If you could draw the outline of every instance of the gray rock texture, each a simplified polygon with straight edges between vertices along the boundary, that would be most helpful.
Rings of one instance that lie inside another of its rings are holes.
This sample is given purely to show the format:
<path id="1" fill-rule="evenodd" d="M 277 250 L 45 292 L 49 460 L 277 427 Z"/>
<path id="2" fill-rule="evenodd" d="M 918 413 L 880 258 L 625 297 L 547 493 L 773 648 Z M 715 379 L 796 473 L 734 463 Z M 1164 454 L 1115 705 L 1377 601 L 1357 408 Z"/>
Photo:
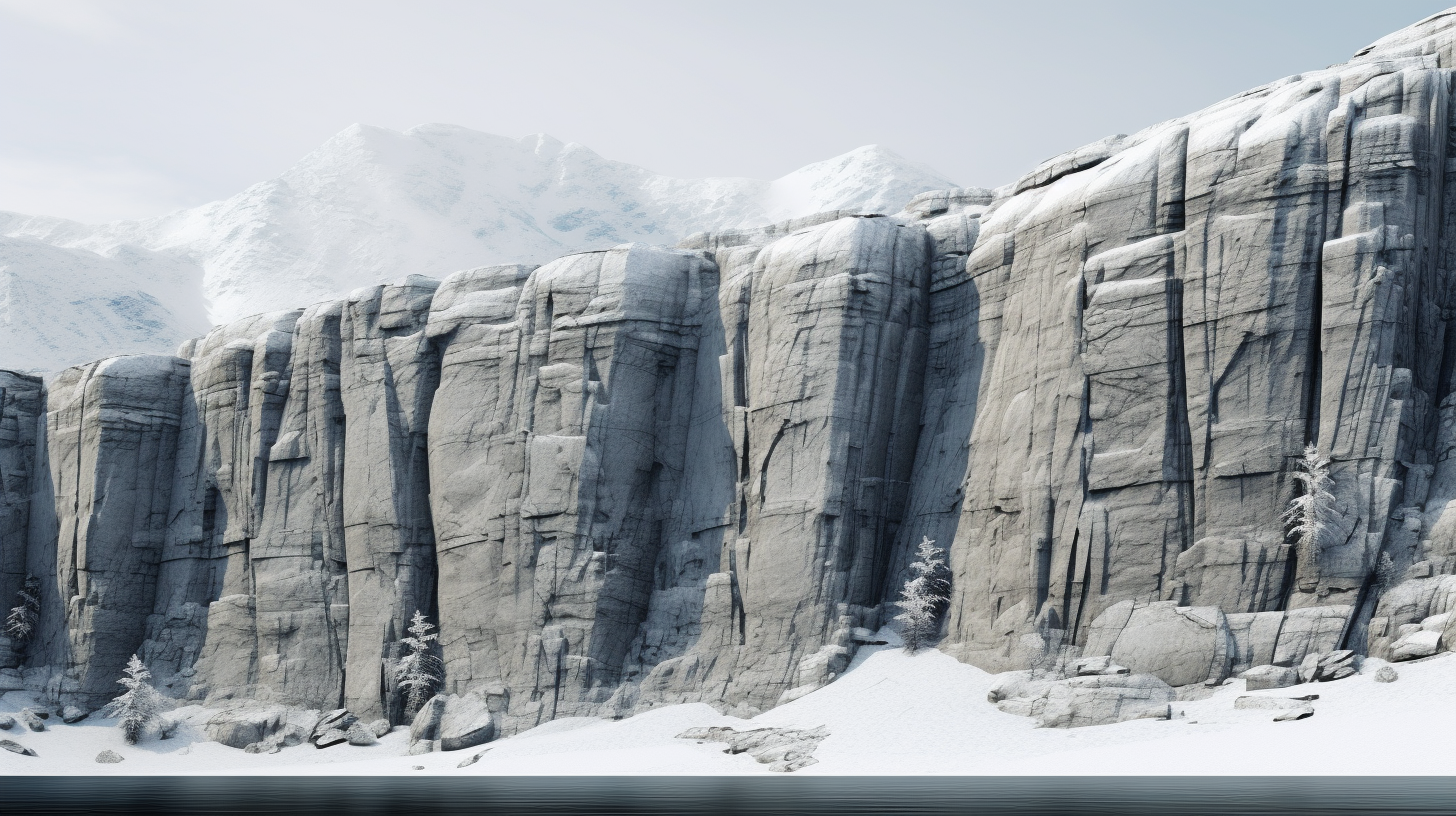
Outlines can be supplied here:
<path id="1" fill-rule="evenodd" d="M 1061 726 L 1139 717 L 1240 674 L 1255 684 L 1348 677 L 1364 653 L 1396 662 L 1456 649 L 1456 154 L 1451 154 L 1456 17 L 1447 13 L 1387 37 L 1344 64 L 1275 81 L 1190 115 L 1055 156 L 1007 187 L 926 192 L 894 215 L 830 212 L 766 227 L 692 235 L 672 249 L 631 243 L 534 266 L 496 266 L 360 289 L 343 299 L 232 322 L 166 356 L 121 356 L 65 370 L 47 382 L 0 372 L 0 597 L 13 597 L 28 575 L 41 580 L 39 627 L 25 642 L 0 640 L 1 684 L 89 711 L 113 697 L 126 658 L 139 653 L 165 694 L 222 709 L 215 738 L 265 751 L 295 741 L 362 741 L 407 718 L 394 670 L 415 611 L 439 628 L 440 685 L 411 727 L 413 752 L 470 747 L 563 716 L 625 716 L 660 705 L 699 701 L 748 716 L 831 683 L 887 620 L 917 543 L 927 536 L 949 550 L 951 590 L 939 648 L 993 672 L 1016 670 L 992 702 Z M 1295 496 L 1294 461 L 1310 441 L 1330 456 L 1335 506 L 1319 539 L 1297 547 L 1280 516 Z"/>

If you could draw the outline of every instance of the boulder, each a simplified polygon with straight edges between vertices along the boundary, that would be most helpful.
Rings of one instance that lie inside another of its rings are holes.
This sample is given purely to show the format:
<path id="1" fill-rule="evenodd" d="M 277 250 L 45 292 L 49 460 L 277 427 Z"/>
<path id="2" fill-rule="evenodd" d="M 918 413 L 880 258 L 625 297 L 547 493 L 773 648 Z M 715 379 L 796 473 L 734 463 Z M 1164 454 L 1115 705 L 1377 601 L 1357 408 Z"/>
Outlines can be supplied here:
<path id="1" fill-rule="evenodd" d="M 22 708 L 18 716 L 20 721 L 25 724 L 28 729 L 33 732 L 42 732 L 46 730 L 46 725 L 40 713 L 28 708 Z"/>
<path id="2" fill-rule="evenodd" d="M 1221 680 L 1228 676 L 1230 635 L 1225 617 L 1217 607 L 1179 607 L 1175 602 L 1167 601 L 1134 606 L 1125 624 L 1110 648 L 1109 663 L 1127 667 L 1130 673 L 1153 675 L 1172 687 Z M 1124 609 L 1109 609 L 1104 615 L 1121 614 Z M 1104 624 L 1099 627 L 1094 622 L 1094 628 L 1105 630 L 1112 628 Z"/>
<path id="3" fill-rule="evenodd" d="M 280 752 L 282 746 L 278 740 L 274 738 L 270 738 L 265 740 L 249 744 L 243 748 L 245 753 L 254 754 L 271 754 Z"/>
<path id="4" fill-rule="evenodd" d="M 1392 662 L 1396 662 L 1426 657 L 1436 654 L 1440 650 L 1441 636 L 1440 632 L 1423 629 L 1418 629 L 1398 638 L 1391 646 L 1389 652 L 1389 658 Z"/>
<path id="5" fill-rule="evenodd" d="M 350 745 L 363 747 L 378 744 L 378 739 L 371 728 L 362 722 L 356 722 L 349 727 L 346 733 L 347 739 Z"/>
<path id="6" fill-rule="evenodd" d="M 1399 677 L 1398 673 L 1393 667 L 1386 665 L 1375 672 L 1374 678 L 1375 682 L 1384 683 L 1391 683 L 1396 681 Z"/>
<path id="7" fill-rule="evenodd" d="M 281 705 L 265 706 L 240 706 L 219 711 L 211 716 L 204 726 L 204 731 L 209 739 L 234 748 L 244 749 L 255 743 L 263 742 L 282 730 L 288 719 L 288 711 Z"/>
<path id="8" fill-rule="evenodd" d="M 1313 716 L 1314 712 L 1314 708 L 1307 706 L 1292 708 L 1285 711 L 1273 718 L 1273 722 L 1282 722 L 1302 720 Z"/>
<path id="9" fill-rule="evenodd" d="M 16 722 L 14 718 L 8 715 L 0 715 L 0 730 L 5 730 L 7 731 L 11 729 L 15 726 Z"/>
<path id="10" fill-rule="evenodd" d="M 1282 688 L 1296 685 L 1299 681 L 1298 674 L 1294 668 L 1270 665 L 1269 664 L 1254 667 L 1238 675 L 1246 681 L 1246 689 L 1250 691 Z"/>
<path id="11" fill-rule="evenodd" d="M 1250 695 L 1237 697 L 1233 706 L 1237 710 L 1281 710 L 1307 707 L 1307 702 L 1291 698 Z"/>
<path id="12" fill-rule="evenodd" d="M 37 756 L 34 751 L 21 745 L 13 740 L 4 739 L 0 741 L 0 748 L 13 753 L 25 756 Z"/>
<path id="13" fill-rule="evenodd" d="M 95 759 L 95 763 L 106 764 L 113 764 L 122 762 L 125 758 L 114 751 L 107 749 L 99 753 Z"/>
<path id="14" fill-rule="evenodd" d="M 1352 650 L 1338 650 L 1318 657 L 1313 674 L 1313 679 L 1318 682 L 1326 682 L 1343 679 L 1355 675 L 1358 670 L 1356 666 L 1357 654 Z"/>
<path id="15" fill-rule="evenodd" d="M 339 731 L 347 734 L 348 731 L 359 719 L 346 709 L 336 709 L 322 715 L 313 727 L 309 736 L 309 741 L 317 746 L 317 742 L 325 735 L 333 731 Z"/>
<path id="16" fill-rule="evenodd" d="M 439 733 L 447 702 L 443 696 L 435 696 L 426 702 L 416 714 L 412 721 L 410 731 L 410 745 L 413 753 L 417 744 L 428 744 L 432 746 L 439 741 Z M 427 752 L 435 749 L 432 747 L 421 752 Z"/>
<path id="17" fill-rule="evenodd" d="M 349 741 L 349 732 L 338 729 L 330 729 L 314 736 L 311 741 L 314 746 L 319 749 L 327 748 L 336 745 L 342 744 Z"/>
<path id="18" fill-rule="evenodd" d="M 368 727 L 375 737 L 382 738 L 391 731 L 391 727 L 388 721 L 383 719 L 379 719 L 370 723 Z"/>
<path id="19" fill-rule="evenodd" d="M 1071 728 L 1108 724 L 1136 719 L 1168 719 L 1171 714 L 1170 704 L 1177 699 L 1176 690 L 1155 675 L 1135 675 L 1089 676 L 1056 681 L 1050 684 L 1044 705 L 1038 715 L 1041 727 Z"/>
<path id="20" fill-rule="evenodd" d="M 496 733 L 494 717 L 488 707 L 485 695 L 478 692 L 470 692 L 462 695 L 451 695 L 447 697 L 438 730 L 441 750 L 452 751 L 474 747 L 491 741 Z"/>
<path id="21" fill-rule="evenodd" d="M 71 724 L 85 719 L 89 714 L 89 712 L 75 706 L 69 705 L 64 707 L 61 713 L 61 718 L 64 723 Z"/>

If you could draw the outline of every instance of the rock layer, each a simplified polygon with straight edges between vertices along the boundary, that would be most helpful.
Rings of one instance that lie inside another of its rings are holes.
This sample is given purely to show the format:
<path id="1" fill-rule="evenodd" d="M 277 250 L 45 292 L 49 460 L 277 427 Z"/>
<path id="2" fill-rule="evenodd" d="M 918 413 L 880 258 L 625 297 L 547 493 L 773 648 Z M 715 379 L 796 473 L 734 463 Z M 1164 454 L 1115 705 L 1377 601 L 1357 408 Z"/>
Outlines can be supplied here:
<path id="1" fill-rule="evenodd" d="M 886 620 L 916 543 L 927 536 L 950 549 L 952 585 L 941 648 L 989 670 L 1076 668 L 1077 677 L 1005 696 L 1059 726 L 1163 712 L 1175 686 L 1215 683 L 1246 671 L 1278 683 L 1303 670 L 1328 680 L 1352 668 L 1355 650 L 1405 660 L 1456 646 L 1456 386 L 1456 292 L 1456 180 L 1450 177 L 1456 18 L 1445 14 L 1381 41 L 1347 64 L 1280 80 L 1191 115 L 1055 157 L 1000 191 L 966 188 L 922 194 L 893 217 L 833 212 L 755 229 L 689 236 L 676 249 L 630 244 L 533 266 L 497 266 L 359 290 L 342 300 L 235 321 L 165 357 L 121 357 L 70 369 L 47 383 L 0 373 L 0 593 L 41 578 L 40 628 L 24 645 L 9 640 L 0 658 L 58 701 L 92 707 L 110 697 L 125 657 L 139 651 L 170 695 L 268 715 L 229 740 L 264 747 L 291 712 L 333 710 L 344 721 L 403 723 L 407 713 L 392 670 L 415 611 L 439 626 L 443 681 L 419 725 L 418 750 L 459 748 L 565 716 L 616 716 L 691 700 L 750 715 L 830 683 Z M 1296 548 L 1280 516 L 1297 491 L 1291 472 L 1308 442 L 1331 456 L 1336 510 L 1316 542 Z M 377 729 L 338 725 L 320 742 L 369 741 Z"/>

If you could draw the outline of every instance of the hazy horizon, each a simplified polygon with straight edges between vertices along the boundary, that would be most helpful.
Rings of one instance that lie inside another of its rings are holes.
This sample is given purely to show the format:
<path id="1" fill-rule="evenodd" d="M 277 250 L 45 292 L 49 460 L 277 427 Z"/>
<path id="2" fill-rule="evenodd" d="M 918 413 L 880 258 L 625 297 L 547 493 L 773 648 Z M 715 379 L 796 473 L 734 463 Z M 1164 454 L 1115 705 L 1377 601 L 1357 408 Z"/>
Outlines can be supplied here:
<path id="1" fill-rule="evenodd" d="M 169 0 L 0 0 L 0 62 L 15 79 L 3 93 L 6 127 L 0 130 L 0 209 L 94 222 L 151 215 L 221 199 L 278 174 L 331 136 L 356 122 L 399 130 L 436 121 L 515 138 L 538 132 L 585 145 L 603 156 L 681 178 L 737 176 L 771 179 L 866 144 L 878 144 L 965 185 L 994 186 L 1011 181 L 1043 159 L 1112 133 L 1129 133 L 1283 76 L 1347 60 L 1360 47 L 1446 7 L 1440 2 L 1226 2 L 1210 7 L 1146 2 L 1003 4 L 927 2 L 901 10 L 868 3 L 565 4 L 551 7 L 451 2 L 180 3 Z"/>

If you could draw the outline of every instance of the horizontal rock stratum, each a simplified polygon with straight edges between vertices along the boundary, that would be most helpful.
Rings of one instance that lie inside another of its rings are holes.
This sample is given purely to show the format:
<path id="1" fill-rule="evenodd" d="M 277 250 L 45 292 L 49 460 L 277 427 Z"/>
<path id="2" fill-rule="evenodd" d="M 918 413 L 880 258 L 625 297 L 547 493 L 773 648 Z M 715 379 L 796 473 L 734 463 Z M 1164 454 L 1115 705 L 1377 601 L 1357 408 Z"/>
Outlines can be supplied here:
<path id="1" fill-rule="evenodd" d="M 504 735 L 562 716 L 621 716 L 662 704 L 702 701 L 748 715 L 830 683 L 889 614 L 915 546 L 925 535 L 950 549 L 952 590 L 940 648 L 987 670 L 1027 669 L 1066 645 L 1173 686 L 1221 680 L 1258 665 L 1294 666 L 1339 649 L 1417 656 L 1452 647 L 1456 583 L 1456 358 L 1456 17 L 1445 13 L 1382 40 L 1343 65 L 1280 80 L 1188 116 L 1055 157 L 1002 190 L 959 189 L 921 195 L 893 217 L 833 212 L 763 228 L 691 236 L 672 249 L 634 243 L 532 266 L 495 266 L 355 291 L 347 299 L 231 322 L 169 356 L 123 356 L 69 369 L 48 381 L 0 372 L 0 599 L 16 598 L 28 575 L 41 579 L 38 627 L 32 638 L 0 642 L 0 663 L 57 700 L 93 707 L 113 696 L 126 657 L 138 652 L 171 696 L 213 702 L 247 699 L 402 721 L 402 698 L 386 670 L 416 609 L 439 625 L 445 692 L 484 699 Z M 1315 547 L 1293 548 L 1280 515 L 1295 495 L 1294 464 L 1311 441 L 1331 456 L 1337 519 Z"/>

